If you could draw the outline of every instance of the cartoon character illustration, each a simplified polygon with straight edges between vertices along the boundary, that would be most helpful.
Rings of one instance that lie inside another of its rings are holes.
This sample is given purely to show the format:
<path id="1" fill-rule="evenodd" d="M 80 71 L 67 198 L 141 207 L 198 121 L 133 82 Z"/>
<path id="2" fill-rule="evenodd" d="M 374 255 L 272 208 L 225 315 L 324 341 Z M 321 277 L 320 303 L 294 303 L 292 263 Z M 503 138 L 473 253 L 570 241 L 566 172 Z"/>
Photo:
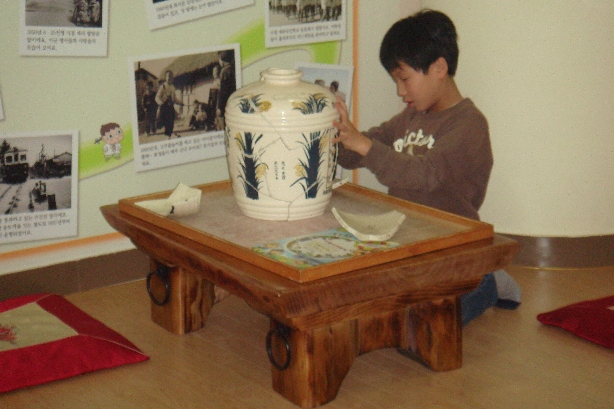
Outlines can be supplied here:
<path id="1" fill-rule="evenodd" d="M 96 139 L 95 143 L 99 143 L 101 140 L 105 142 L 103 149 L 104 156 L 106 162 L 112 157 L 119 160 L 121 153 L 121 142 L 124 136 L 124 133 L 120 126 L 116 123 L 107 123 L 109 124 L 102 125 L 100 129 L 100 133 L 101 137 Z"/>

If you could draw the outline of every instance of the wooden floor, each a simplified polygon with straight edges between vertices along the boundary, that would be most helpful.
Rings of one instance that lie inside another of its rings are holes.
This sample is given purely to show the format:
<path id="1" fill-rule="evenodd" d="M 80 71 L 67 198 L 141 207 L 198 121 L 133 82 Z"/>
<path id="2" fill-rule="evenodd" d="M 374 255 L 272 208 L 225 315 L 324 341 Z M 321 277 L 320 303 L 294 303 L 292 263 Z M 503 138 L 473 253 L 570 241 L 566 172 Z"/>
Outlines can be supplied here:
<path id="1" fill-rule="evenodd" d="M 558 329 L 541 325 L 536 319 L 537 314 L 571 303 L 614 294 L 614 267 L 577 270 L 543 270 L 510 266 L 508 271 L 520 282 L 524 293 L 524 303 L 515 311 L 493 308 L 463 329 L 464 364 L 461 369 L 437 374 L 391 349 L 378 350 L 358 357 L 343 383 L 336 399 L 324 408 L 401 408 L 534 409 L 545 408 L 568 409 L 614 408 L 614 351 L 590 343 Z M 186 336 L 172 335 L 150 321 L 149 302 L 143 281 L 74 294 L 67 297 L 73 303 L 125 336 L 152 358 L 146 362 L 102 371 L 54 383 L 0 395 L 0 409 L 39 408 L 237 408 L 280 409 L 297 407 L 272 391 L 270 368 L 264 345 L 269 323 L 267 318 L 255 312 L 233 295 L 214 307 L 205 328 Z"/>

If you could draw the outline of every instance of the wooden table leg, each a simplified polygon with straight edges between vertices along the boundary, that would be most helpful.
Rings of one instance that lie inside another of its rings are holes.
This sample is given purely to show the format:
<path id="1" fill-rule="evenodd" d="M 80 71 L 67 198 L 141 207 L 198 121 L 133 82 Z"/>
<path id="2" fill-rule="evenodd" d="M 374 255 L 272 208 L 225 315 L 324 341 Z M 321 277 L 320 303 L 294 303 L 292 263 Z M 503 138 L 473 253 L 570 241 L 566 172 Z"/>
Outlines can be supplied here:
<path id="1" fill-rule="evenodd" d="M 151 316 L 153 321 L 173 334 L 185 334 L 203 327 L 214 302 L 214 285 L 203 278 L 200 274 L 196 274 L 177 267 L 168 268 L 167 280 L 169 287 L 168 301 L 163 305 L 158 305 L 152 299 L 151 304 Z M 166 291 L 165 282 L 156 275 L 152 275 L 150 282 L 150 290 L 153 297 L 159 301 L 164 300 Z M 160 264 L 152 261 L 153 268 L 159 268 Z"/>
<path id="2" fill-rule="evenodd" d="M 307 331 L 299 331 L 288 328 L 271 320 L 271 331 L 281 328 L 284 336 L 277 334 L 271 337 L 271 349 L 273 358 L 280 367 L 287 361 L 286 347 L 285 342 L 289 345 L 291 355 L 288 368 L 283 370 L 277 369 L 274 364 L 272 369 L 273 387 L 275 391 L 294 403 L 304 408 L 313 408 L 331 401 L 335 398 L 342 382 L 345 377 L 358 353 L 352 340 L 352 336 L 355 332 L 354 322 L 346 322 Z"/>
<path id="3" fill-rule="evenodd" d="M 400 347 L 405 349 L 402 353 L 416 359 L 435 371 L 446 371 L 462 367 L 462 321 L 459 297 L 449 297 L 422 303 L 413 304 L 409 306 L 408 323 L 408 340 Z"/>
<path id="4" fill-rule="evenodd" d="M 436 371 L 445 371 L 458 368 L 462 365 L 462 348 L 460 302 L 456 296 L 428 302 L 413 304 L 391 312 L 339 323 L 306 331 L 292 329 L 271 319 L 271 331 L 266 339 L 271 342 L 267 347 L 272 364 L 272 377 L 274 390 L 292 402 L 304 408 L 313 408 L 332 401 L 336 396 L 343 380 L 349 371 L 356 357 L 362 354 L 379 348 L 396 347 L 405 355 L 409 356 Z"/>

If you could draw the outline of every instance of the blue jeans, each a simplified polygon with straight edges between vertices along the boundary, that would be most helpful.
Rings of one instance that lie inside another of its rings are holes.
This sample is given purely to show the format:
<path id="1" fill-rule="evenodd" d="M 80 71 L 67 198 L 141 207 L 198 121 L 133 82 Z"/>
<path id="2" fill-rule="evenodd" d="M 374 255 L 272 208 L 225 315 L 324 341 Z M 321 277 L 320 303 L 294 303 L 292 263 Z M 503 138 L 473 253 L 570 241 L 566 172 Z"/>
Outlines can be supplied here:
<path id="1" fill-rule="evenodd" d="M 498 298 L 497 288 L 494 274 L 490 273 L 484 276 L 481 282 L 476 289 L 468 293 L 461 295 L 460 299 L 462 314 L 462 325 L 464 326 L 472 320 L 482 314 L 487 309 L 497 304 Z"/>

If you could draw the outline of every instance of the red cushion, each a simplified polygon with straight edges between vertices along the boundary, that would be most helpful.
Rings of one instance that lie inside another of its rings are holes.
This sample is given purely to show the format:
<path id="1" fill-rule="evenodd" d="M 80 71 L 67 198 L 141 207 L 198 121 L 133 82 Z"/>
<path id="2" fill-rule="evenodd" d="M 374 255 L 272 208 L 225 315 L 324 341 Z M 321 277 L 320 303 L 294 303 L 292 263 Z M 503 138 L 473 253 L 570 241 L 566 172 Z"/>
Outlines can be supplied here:
<path id="1" fill-rule="evenodd" d="M 609 348 L 614 348 L 614 296 L 611 296 L 603 298 L 581 302 L 570 305 L 548 312 L 537 315 L 538 321 L 544 324 L 559 327 L 576 335 L 590 341 Z"/>
<path id="2" fill-rule="evenodd" d="M 30 295 L 0 302 L 0 379 L 0 393 L 57 380 L 64 379 L 89 372 L 147 360 L 150 358 L 124 337 L 87 314 L 60 296 L 49 294 Z M 34 312 L 39 321 L 20 318 L 20 311 Z M 47 335 L 59 328 L 60 335 Z"/>

